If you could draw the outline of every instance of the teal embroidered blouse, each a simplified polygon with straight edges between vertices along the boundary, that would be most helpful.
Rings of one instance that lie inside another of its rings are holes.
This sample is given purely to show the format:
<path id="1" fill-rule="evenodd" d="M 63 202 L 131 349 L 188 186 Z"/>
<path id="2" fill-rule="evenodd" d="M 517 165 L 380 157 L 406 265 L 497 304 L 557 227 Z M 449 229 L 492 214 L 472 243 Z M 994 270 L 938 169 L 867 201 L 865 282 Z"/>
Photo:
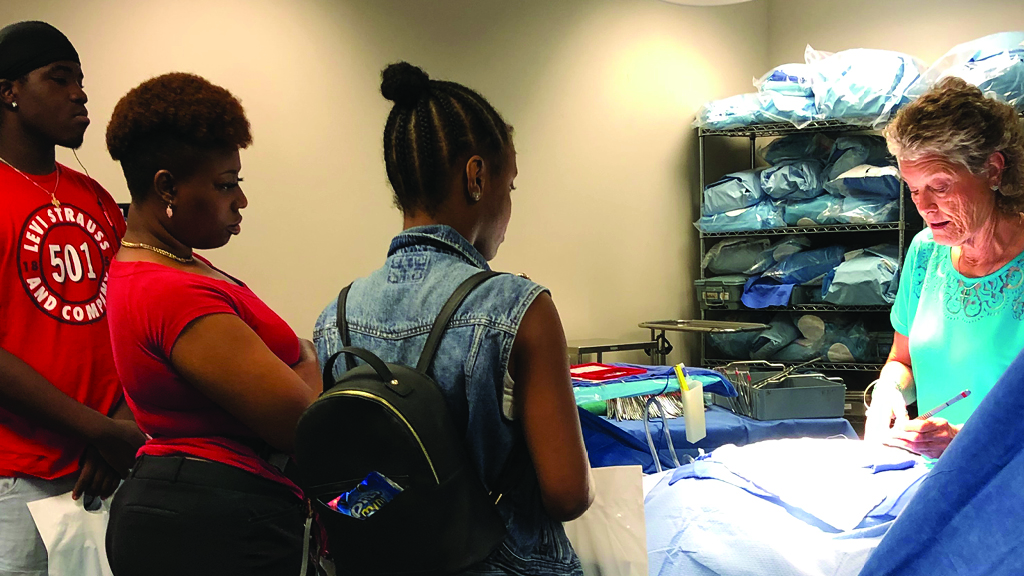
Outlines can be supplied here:
<path id="1" fill-rule="evenodd" d="M 1024 347 L 1024 253 L 1017 256 L 996 272 L 980 278 L 966 278 L 952 266 L 951 247 L 935 244 L 930 230 L 926 229 L 914 237 L 904 263 L 898 292 L 890 317 L 894 329 L 909 338 L 911 362 L 916 385 L 919 411 L 923 413 L 948 400 L 965 388 L 973 394 L 937 415 L 953 424 L 963 424 L 1003 373 Z"/>

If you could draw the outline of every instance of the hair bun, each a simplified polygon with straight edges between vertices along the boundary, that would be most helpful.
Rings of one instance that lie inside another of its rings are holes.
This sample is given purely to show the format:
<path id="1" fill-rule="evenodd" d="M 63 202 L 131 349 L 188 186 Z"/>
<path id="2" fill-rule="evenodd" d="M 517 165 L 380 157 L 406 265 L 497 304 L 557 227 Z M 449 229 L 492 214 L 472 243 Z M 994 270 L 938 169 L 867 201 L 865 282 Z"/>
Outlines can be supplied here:
<path id="1" fill-rule="evenodd" d="M 405 62 L 399 62 L 388 65 L 382 72 L 381 94 L 387 99 L 393 101 L 396 105 L 404 107 L 414 107 L 423 95 L 428 92 L 430 85 L 430 80 L 427 74 L 420 68 Z"/>

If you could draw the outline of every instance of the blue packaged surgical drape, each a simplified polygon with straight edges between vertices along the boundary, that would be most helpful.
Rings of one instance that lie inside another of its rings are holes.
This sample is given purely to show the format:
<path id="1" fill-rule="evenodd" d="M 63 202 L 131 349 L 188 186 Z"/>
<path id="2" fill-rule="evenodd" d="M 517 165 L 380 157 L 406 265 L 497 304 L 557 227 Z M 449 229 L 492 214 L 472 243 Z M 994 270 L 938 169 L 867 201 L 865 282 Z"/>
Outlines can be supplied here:
<path id="1" fill-rule="evenodd" d="M 777 228 L 785 225 L 781 215 L 781 209 L 770 200 L 765 200 L 751 207 L 703 217 L 695 224 L 699 229 L 705 232 L 717 232 L 744 231 Z"/>
<path id="2" fill-rule="evenodd" d="M 702 215 L 709 216 L 752 206 L 760 202 L 763 197 L 760 175 L 761 170 L 747 170 L 728 174 L 721 179 L 705 187 L 703 194 Z"/>
<path id="3" fill-rule="evenodd" d="M 834 141 L 826 135 L 819 133 L 800 133 L 783 136 L 772 141 L 760 149 L 760 155 L 769 165 L 775 165 L 788 160 L 827 160 L 832 152 Z"/>
<path id="4" fill-rule="evenodd" d="M 838 305 L 879 305 L 892 304 L 895 300 L 898 284 L 898 247 L 893 245 L 883 245 L 864 250 L 843 262 L 831 273 L 827 275 L 823 282 L 824 301 Z"/>
<path id="5" fill-rule="evenodd" d="M 843 196 L 866 196 L 883 197 L 898 200 L 901 188 L 901 180 L 898 168 L 894 166 L 876 166 L 869 164 L 861 164 L 842 173 L 825 184 L 826 188 L 835 194 Z"/>
<path id="6" fill-rule="evenodd" d="M 933 64 L 924 75 L 927 82 L 937 83 L 947 76 L 955 76 L 979 87 L 986 95 L 1011 104 L 1020 112 L 1024 112 L 1024 32 L 1017 31 L 993 34 L 956 46 Z"/>
<path id="7" fill-rule="evenodd" d="M 884 138 L 873 135 L 853 135 L 851 136 L 842 136 L 836 139 L 830 152 L 826 166 L 823 172 L 824 188 L 831 193 L 839 195 L 839 189 L 829 183 L 854 167 L 864 164 L 881 165 L 887 165 L 888 152 Z"/>
<path id="8" fill-rule="evenodd" d="M 705 103 L 696 114 L 694 126 L 709 129 L 726 129 L 773 121 L 765 112 L 759 93 L 747 93 Z"/>
<path id="9" fill-rule="evenodd" d="M 823 194 L 811 199 L 794 201 L 788 200 L 783 204 L 783 218 L 787 225 L 791 226 L 802 225 L 816 225 L 833 224 L 837 222 L 836 215 L 842 211 L 842 198 L 838 198 L 828 194 Z"/>
<path id="10" fill-rule="evenodd" d="M 811 64 L 820 77 L 813 85 L 818 113 L 823 117 L 855 121 L 874 126 L 884 124 L 897 109 L 909 101 L 923 71 L 923 65 L 912 56 L 890 51 L 858 48 L 839 52 L 819 59 Z"/>
<path id="11" fill-rule="evenodd" d="M 767 73 L 759 79 L 754 82 L 760 93 L 771 92 L 793 96 L 813 96 L 813 88 L 814 78 L 817 74 L 810 66 L 804 63 L 791 63 L 778 66 Z"/>
<path id="12" fill-rule="evenodd" d="M 765 169 L 760 174 L 760 184 L 764 193 L 776 199 L 798 200 L 812 198 L 822 193 L 822 162 L 815 160 L 788 160 Z"/>
<path id="13" fill-rule="evenodd" d="M 842 262 L 844 248 L 840 246 L 831 246 L 824 248 L 801 252 L 793 255 L 772 267 L 764 273 L 763 277 L 772 279 L 783 284 L 803 284 L 827 274 Z"/>

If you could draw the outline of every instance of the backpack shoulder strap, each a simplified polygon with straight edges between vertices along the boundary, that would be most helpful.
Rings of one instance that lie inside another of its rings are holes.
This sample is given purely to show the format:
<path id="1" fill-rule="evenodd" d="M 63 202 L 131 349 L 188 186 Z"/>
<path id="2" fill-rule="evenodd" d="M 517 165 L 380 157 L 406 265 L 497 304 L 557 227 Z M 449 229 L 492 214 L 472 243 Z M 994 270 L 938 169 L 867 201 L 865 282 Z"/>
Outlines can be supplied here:
<path id="1" fill-rule="evenodd" d="M 449 321 L 454 313 L 471 291 L 489 278 L 500 275 L 496 272 L 484 270 L 475 274 L 460 284 L 442 308 L 433 325 L 423 349 L 416 367 L 417 371 L 426 374 L 436 352 L 438 346 Z"/>
<path id="2" fill-rule="evenodd" d="M 340 291 L 337 301 L 337 307 L 336 326 L 340 334 L 342 342 L 342 346 L 346 348 L 351 346 L 349 330 L 346 315 L 346 308 L 347 296 L 352 285 L 351 283 Z M 346 370 L 352 369 L 348 355 L 345 355 L 345 364 Z"/>

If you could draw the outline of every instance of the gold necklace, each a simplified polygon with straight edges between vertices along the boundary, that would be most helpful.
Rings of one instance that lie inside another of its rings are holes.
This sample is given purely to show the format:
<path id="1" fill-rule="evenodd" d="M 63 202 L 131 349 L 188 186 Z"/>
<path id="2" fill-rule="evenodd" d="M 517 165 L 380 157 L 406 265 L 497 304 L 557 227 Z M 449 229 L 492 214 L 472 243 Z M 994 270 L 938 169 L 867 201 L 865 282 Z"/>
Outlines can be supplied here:
<path id="1" fill-rule="evenodd" d="M 60 177 L 61 176 L 60 165 L 55 163 L 57 174 L 56 182 L 52 192 L 47 190 L 24 173 L 15 167 L 3 158 L 0 156 L 0 162 L 2 162 L 15 171 L 35 186 L 50 196 L 52 206 L 59 208 L 61 203 L 56 198 L 55 194 L 56 190 L 59 185 Z"/>
<path id="2" fill-rule="evenodd" d="M 121 246 L 131 248 L 148 250 L 184 264 L 188 264 L 194 262 L 194 256 L 182 257 L 178 256 L 170 252 L 148 244 L 131 242 L 122 240 L 121 242 Z"/>

